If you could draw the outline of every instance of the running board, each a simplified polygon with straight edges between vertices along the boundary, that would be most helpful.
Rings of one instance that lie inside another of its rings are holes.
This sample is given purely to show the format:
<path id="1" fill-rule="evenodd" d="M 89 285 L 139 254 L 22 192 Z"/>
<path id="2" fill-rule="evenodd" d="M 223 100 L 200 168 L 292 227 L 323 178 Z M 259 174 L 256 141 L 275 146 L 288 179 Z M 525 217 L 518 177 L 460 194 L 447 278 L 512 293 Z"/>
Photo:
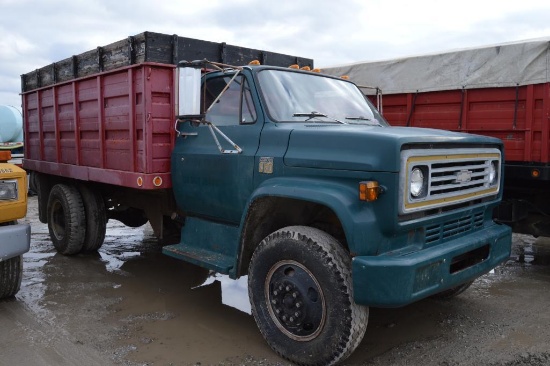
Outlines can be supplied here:
<path id="1" fill-rule="evenodd" d="M 232 257 L 216 252 L 183 244 L 176 244 L 163 247 L 162 252 L 167 255 L 178 259 L 183 260 L 219 273 L 226 274 L 233 268 L 234 260 Z"/>
<path id="2" fill-rule="evenodd" d="M 230 274 L 234 269 L 238 248 L 237 244 L 239 239 L 239 227 L 227 225 L 193 217 L 187 217 L 181 233 L 181 243 L 163 247 L 163 253 L 172 257 L 186 261 L 223 274 Z"/>

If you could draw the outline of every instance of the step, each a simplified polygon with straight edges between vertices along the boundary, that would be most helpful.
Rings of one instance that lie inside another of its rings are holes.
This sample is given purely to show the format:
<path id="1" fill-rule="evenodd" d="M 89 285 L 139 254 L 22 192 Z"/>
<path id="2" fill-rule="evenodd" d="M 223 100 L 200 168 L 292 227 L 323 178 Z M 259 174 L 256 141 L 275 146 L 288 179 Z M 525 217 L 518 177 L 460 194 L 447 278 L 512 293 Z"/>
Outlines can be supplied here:
<path id="1" fill-rule="evenodd" d="M 163 253 L 172 257 L 189 262 L 222 274 L 228 274 L 234 265 L 234 258 L 231 256 L 225 255 L 221 253 L 180 243 L 178 244 L 166 246 L 162 248 Z"/>

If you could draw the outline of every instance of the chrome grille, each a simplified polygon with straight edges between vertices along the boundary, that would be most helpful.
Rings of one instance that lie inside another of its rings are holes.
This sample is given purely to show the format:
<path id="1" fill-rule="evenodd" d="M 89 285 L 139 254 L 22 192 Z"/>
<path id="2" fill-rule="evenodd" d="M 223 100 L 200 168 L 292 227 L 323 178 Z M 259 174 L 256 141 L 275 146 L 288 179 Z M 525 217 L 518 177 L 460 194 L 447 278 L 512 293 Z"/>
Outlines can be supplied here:
<path id="1" fill-rule="evenodd" d="M 402 152 L 400 179 L 402 189 L 400 199 L 400 213 L 403 214 L 461 203 L 484 197 L 495 195 L 500 191 L 500 176 L 501 154 L 499 149 L 484 149 L 462 149 L 406 150 Z M 420 169 L 425 177 L 425 182 L 421 195 L 415 197 L 409 192 L 410 178 L 413 169 Z M 491 164 L 496 165 L 496 180 L 490 181 Z"/>

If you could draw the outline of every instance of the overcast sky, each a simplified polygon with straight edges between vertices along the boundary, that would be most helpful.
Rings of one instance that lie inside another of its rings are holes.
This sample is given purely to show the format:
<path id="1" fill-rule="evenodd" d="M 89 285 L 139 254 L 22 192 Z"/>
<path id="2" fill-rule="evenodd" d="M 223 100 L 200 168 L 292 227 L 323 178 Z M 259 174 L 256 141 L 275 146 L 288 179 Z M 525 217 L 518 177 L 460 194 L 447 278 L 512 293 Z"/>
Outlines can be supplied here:
<path id="1" fill-rule="evenodd" d="M 171 34 L 311 58 L 320 67 L 430 53 L 550 36 L 550 0 L 462 0 L 458 1 L 400 0 L 216 0 L 202 1 L 180 0 L 0 0 L 0 103 L 20 107 L 20 75 L 68 57 L 147 31 Z"/>

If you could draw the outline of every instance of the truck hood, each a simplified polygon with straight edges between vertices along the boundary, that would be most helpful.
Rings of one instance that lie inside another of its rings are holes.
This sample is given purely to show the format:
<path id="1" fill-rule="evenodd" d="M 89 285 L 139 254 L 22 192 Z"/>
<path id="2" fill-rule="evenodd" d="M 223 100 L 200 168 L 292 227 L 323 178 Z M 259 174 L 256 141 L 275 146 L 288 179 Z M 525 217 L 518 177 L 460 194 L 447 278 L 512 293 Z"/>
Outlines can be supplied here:
<path id="1" fill-rule="evenodd" d="M 425 148 L 437 148 L 470 144 L 478 146 L 490 144 L 501 145 L 500 140 L 489 137 L 434 129 L 401 127 L 387 127 L 348 125 L 316 125 L 302 125 L 293 129 L 290 134 L 288 148 L 284 158 L 284 165 L 292 167 L 296 167 L 343 170 L 398 172 L 400 167 L 400 152 L 403 146 L 409 144 L 421 145 Z"/>

